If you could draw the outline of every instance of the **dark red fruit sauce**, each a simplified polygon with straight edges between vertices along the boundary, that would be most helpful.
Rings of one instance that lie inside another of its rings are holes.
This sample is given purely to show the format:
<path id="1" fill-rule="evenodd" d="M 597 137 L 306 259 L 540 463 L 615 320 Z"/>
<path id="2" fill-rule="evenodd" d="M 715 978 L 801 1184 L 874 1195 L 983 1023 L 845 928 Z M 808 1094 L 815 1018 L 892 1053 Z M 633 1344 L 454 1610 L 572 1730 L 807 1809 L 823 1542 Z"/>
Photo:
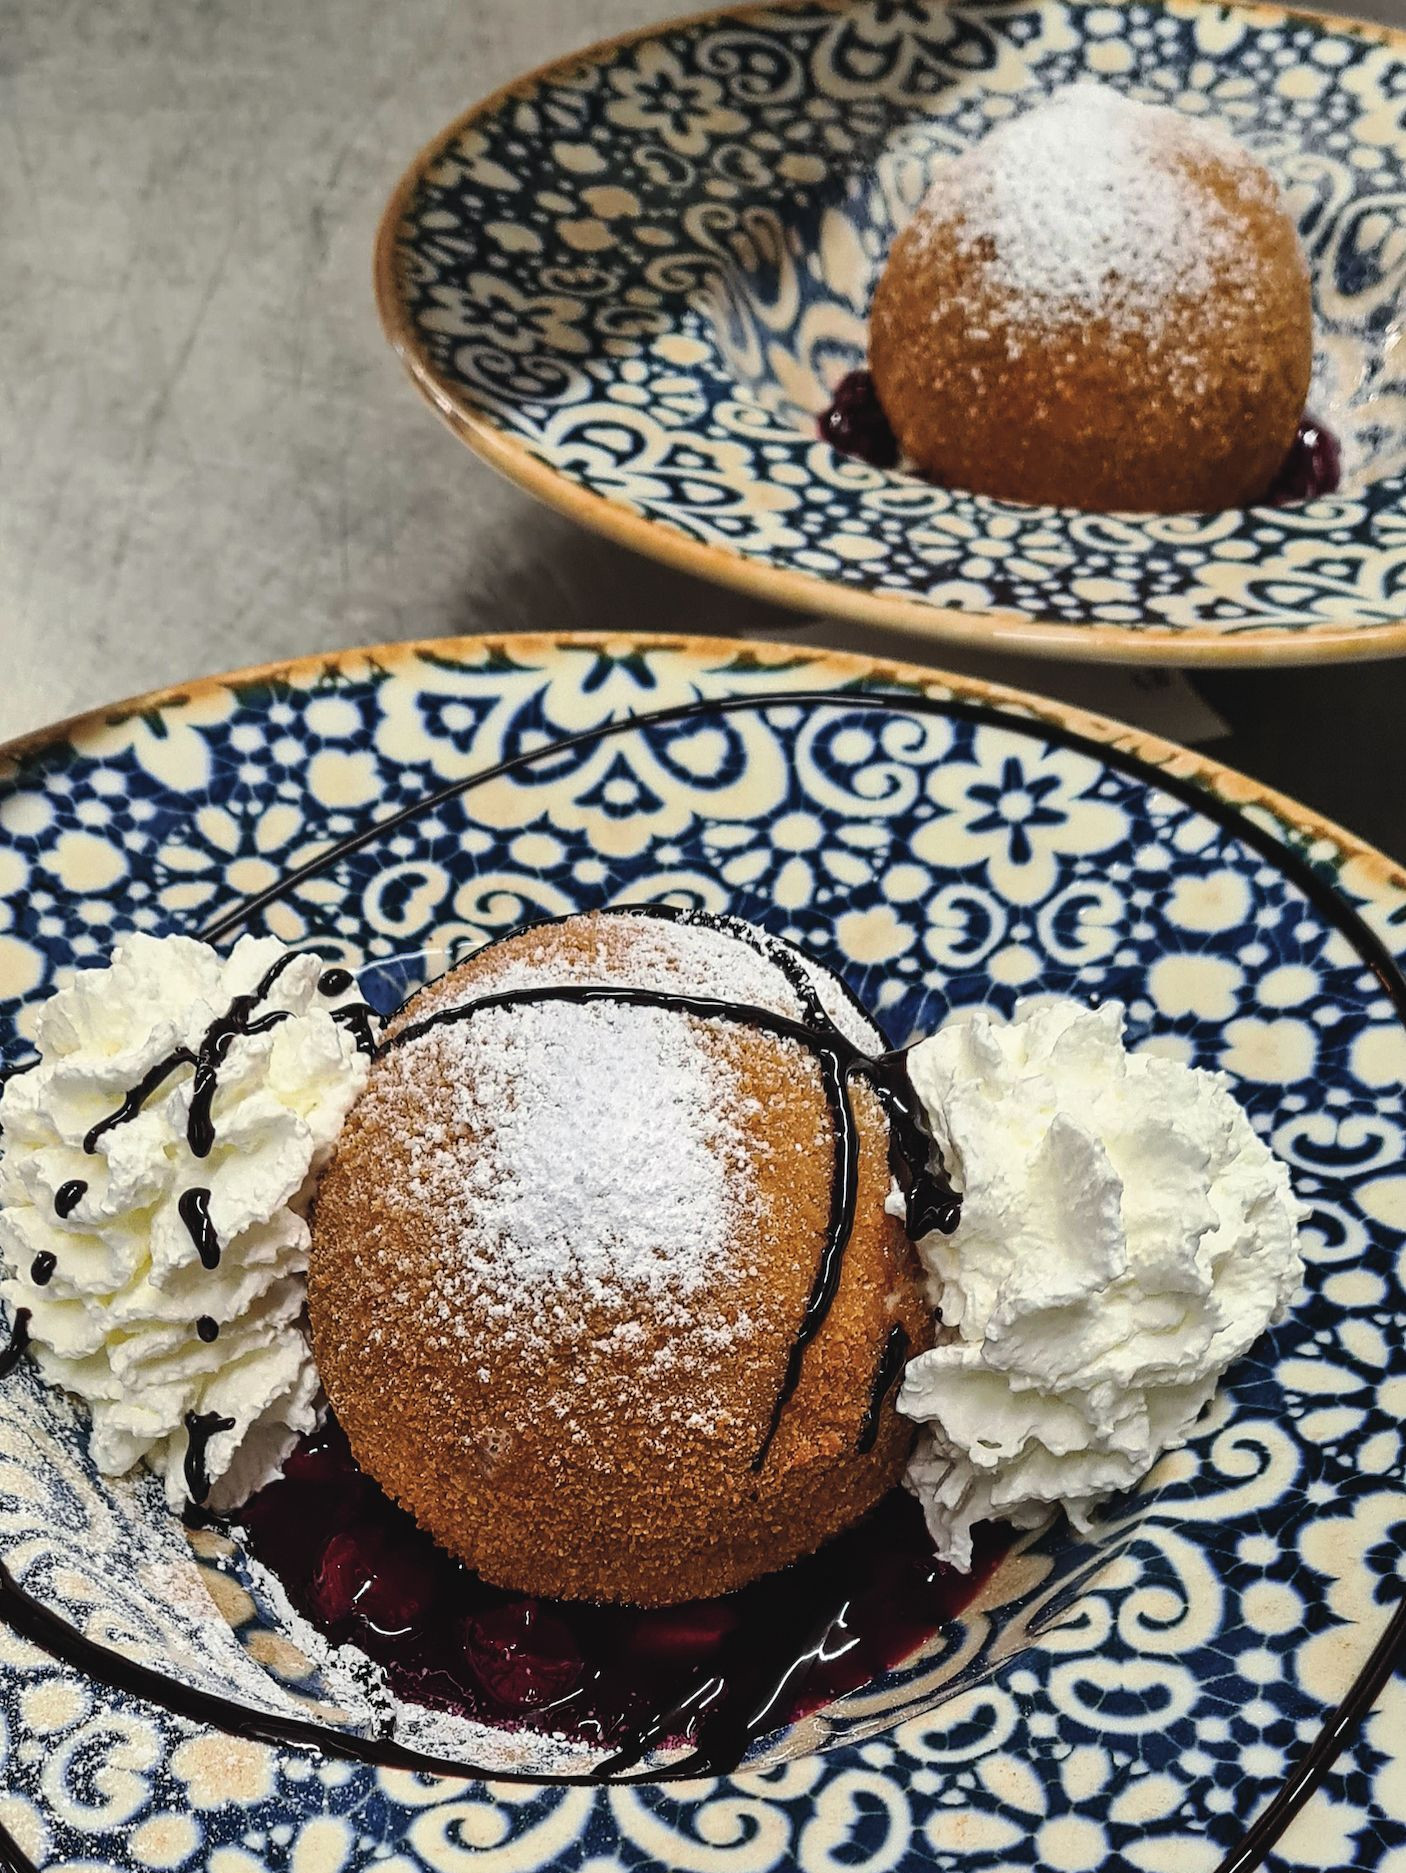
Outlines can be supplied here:
<path id="1" fill-rule="evenodd" d="M 1299 423 L 1294 443 L 1265 497 L 1267 505 L 1289 505 L 1305 502 L 1336 491 L 1340 483 L 1341 461 L 1339 444 L 1334 434 L 1307 410 Z"/>
<path id="2" fill-rule="evenodd" d="M 894 467 L 900 458 L 897 440 L 879 400 L 871 373 L 866 370 L 855 370 L 843 377 L 836 388 L 830 405 L 821 415 L 818 426 L 821 439 L 830 443 L 839 451 L 883 468 Z"/>
<path id="3" fill-rule="evenodd" d="M 999 1531 L 990 1530 L 971 1575 L 961 1576 L 935 1562 L 917 1504 L 897 1490 L 867 1519 L 809 1559 L 726 1597 L 655 1610 L 540 1600 L 491 1587 L 444 1553 L 357 1468 L 340 1427 L 330 1421 L 290 1457 L 283 1477 L 256 1495 L 241 1513 L 250 1552 L 279 1578 L 294 1606 L 336 1644 L 355 1644 L 383 1667 L 395 1692 L 405 1700 L 507 1728 L 529 1726 L 611 1749 L 604 1773 L 625 1770 L 659 1743 L 692 1744 L 699 1774 L 733 1767 L 753 1740 L 867 1683 L 911 1654 L 963 1608 L 993 1569 L 1001 1550 Z"/>
<path id="4" fill-rule="evenodd" d="M 880 403 L 871 373 L 864 369 L 849 372 L 837 386 L 831 403 L 818 420 L 819 436 L 840 451 L 884 469 L 898 464 L 899 445 Z M 1332 432 L 1309 412 L 1305 412 L 1288 455 L 1263 499 L 1265 504 L 1282 505 L 1301 503 L 1336 491 L 1340 478 L 1340 449 Z"/>

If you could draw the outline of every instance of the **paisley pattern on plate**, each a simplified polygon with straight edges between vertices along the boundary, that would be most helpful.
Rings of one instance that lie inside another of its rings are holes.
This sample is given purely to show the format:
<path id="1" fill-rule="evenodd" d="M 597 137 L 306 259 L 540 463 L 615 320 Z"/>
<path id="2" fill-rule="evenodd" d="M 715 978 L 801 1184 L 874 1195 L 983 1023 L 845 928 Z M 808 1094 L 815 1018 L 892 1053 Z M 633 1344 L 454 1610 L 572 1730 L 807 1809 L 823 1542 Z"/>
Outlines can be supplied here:
<path id="1" fill-rule="evenodd" d="M 403 181 L 382 222 L 377 281 L 385 327 L 430 402 L 477 450 L 547 500 L 638 548 L 786 602 L 973 641 L 1010 637 L 1054 655 L 1228 660 L 1377 654 L 1406 640 L 1400 591 L 1406 575 L 1406 385 L 1394 336 L 1406 265 L 1397 235 L 1406 144 L 1400 37 L 1257 8 L 1208 7 L 1195 0 L 1113 7 L 1031 0 L 948 6 L 937 0 L 836 0 L 712 17 L 599 48 L 508 87 L 433 141 Z M 1035 93 L 1085 78 L 1221 120 L 1276 172 L 1299 219 L 1315 282 L 1316 406 L 1345 439 L 1345 491 L 1298 508 L 1170 517 L 1094 516 L 994 502 L 842 456 L 816 438 L 815 419 L 840 375 L 864 360 L 868 299 L 892 237 L 919 201 L 938 158 L 970 143 Z"/>
<path id="2" fill-rule="evenodd" d="M 756 1766 L 717 1781 L 614 1787 L 448 1780 L 200 1731 L 153 1703 L 101 1686 L 0 1628 L 0 1825 L 41 1866 L 80 1858 L 123 1869 L 204 1866 L 221 1873 L 665 1865 L 711 1873 L 802 1867 L 1211 1871 L 1279 1786 L 1357 1673 L 1401 1592 L 1406 1344 L 1403 1028 L 1390 956 L 1406 950 L 1406 881 L 1382 859 L 1249 782 L 1171 747 L 1030 698 L 861 659 L 698 641 L 517 638 L 386 649 L 209 683 L 84 721 L 0 769 L 0 1011 L 5 1062 L 24 1058 L 38 1000 L 63 968 L 99 957 L 122 928 L 207 928 L 292 870 L 302 879 L 255 918 L 359 965 L 387 998 L 445 954 L 532 915 L 596 903 L 667 899 L 738 911 L 798 939 L 841 970 L 897 1039 L 961 1005 L 1051 991 L 1125 1000 L 1134 1039 L 1231 1072 L 1256 1123 L 1290 1161 L 1307 1205 L 1308 1283 L 1294 1315 L 1238 1369 L 1190 1447 L 1163 1461 L 1148 1492 L 1113 1512 L 1098 1567 L 1039 1622 L 1058 1538 L 1019 1556 L 988 1626 L 968 1621 L 990 1673 L 952 1693 L 951 1655 L 840 1705 Z M 262 1679 L 261 1701 L 278 1709 L 299 1668 L 233 1575 L 217 1584 L 218 1613 L 152 1493 L 93 1478 L 70 1413 L 20 1374 L 6 1383 L 0 1425 L 0 1558 L 46 1602 L 103 1642 L 186 1677 L 212 1667 Z M 1389 1872 L 1406 1860 L 1406 1794 L 1390 1728 L 1399 1682 L 1295 1830 L 1308 1862 Z M 360 848 L 318 869 L 319 853 L 383 820 Z"/>

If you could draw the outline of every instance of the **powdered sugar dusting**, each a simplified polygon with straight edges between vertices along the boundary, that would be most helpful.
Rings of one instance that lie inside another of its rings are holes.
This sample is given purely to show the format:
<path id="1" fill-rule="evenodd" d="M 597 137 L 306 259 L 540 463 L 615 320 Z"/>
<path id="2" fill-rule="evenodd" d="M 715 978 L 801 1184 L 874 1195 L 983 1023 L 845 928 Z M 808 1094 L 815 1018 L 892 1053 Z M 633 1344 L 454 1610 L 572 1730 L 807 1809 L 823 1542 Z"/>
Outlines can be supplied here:
<path id="1" fill-rule="evenodd" d="M 1221 130 L 1167 108 L 1148 106 L 1101 86 L 1083 83 L 1061 92 L 995 130 L 946 169 L 919 210 L 918 228 L 933 238 L 951 239 L 979 265 L 984 280 L 1013 302 L 1021 316 L 1049 325 L 1103 315 L 1122 327 L 1146 327 L 1170 322 L 1179 303 L 1210 296 L 1234 268 L 1241 250 L 1234 213 L 1186 174 L 1212 166 L 1235 198 L 1274 201 L 1274 185 L 1260 165 Z"/>
<path id="2" fill-rule="evenodd" d="M 430 1132 L 397 1141 L 398 1170 L 387 1191 L 387 1206 L 435 1215 L 441 1237 L 455 1245 L 444 1298 L 452 1310 L 457 1276 L 470 1282 L 478 1307 L 510 1343 L 541 1330 L 555 1339 L 594 1330 L 624 1346 L 643 1336 L 638 1314 L 676 1330 L 693 1322 L 693 1300 L 725 1269 L 732 1273 L 748 1183 L 742 1107 L 728 1074 L 699 1038 L 698 1025 L 674 1012 L 616 1004 L 528 1003 L 433 1029 L 390 1057 L 392 1076 L 432 1074 L 441 1089 L 440 1121 Z M 740 1323 L 717 1322 L 713 1338 L 725 1341 Z"/>
<path id="3" fill-rule="evenodd" d="M 634 989 L 689 994 L 758 1007 L 799 1020 L 805 1016 L 801 998 L 780 967 L 749 941 L 707 921 L 608 915 L 595 917 L 589 940 L 568 951 L 556 942 L 556 926 L 546 925 L 539 934 L 524 933 L 498 953 L 491 948 L 480 957 L 485 971 L 479 978 L 474 994 L 514 992 L 550 981 L 562 985 L 627 979 Z M 825 1011 L 852 1043 L 867 1048 L 877 1045 L 879 1035 L 835 978 L 799 951 L 783 944 L 813 985 Z M 431 984 L 417 996 L 404 1017 L 414 1021 L 465 998 L 452 973 Z M 621 937 L 628 938 L 628 968 L 622 972 Z"/>

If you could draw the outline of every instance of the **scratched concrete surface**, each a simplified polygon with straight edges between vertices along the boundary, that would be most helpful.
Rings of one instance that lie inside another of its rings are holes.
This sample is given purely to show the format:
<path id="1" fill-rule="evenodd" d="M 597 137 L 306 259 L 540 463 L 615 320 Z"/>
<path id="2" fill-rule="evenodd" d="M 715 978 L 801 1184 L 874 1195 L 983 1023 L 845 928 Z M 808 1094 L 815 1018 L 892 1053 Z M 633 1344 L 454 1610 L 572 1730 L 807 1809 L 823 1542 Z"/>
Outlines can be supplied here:
<path id="1" fill-rule="evenodd" d="M 372 234 L 386 193 L 417 146 L 464 104 L 542 57 L 654 18 L 671 0 L 67 0 L 0 0 L 0 739 L 140 689 L 248 662 L 371 641 L 477 629 L 625 626 L 795 637 L 939 659 L 910 640 L 821 623 L 719 591 L 598 540 L 527 499 L 470 456 L 421 406 L 379 335 L 368 279 Z M 1406 855 L 1399 743 L 1406 665 L 1380 669 L 1214 679 L 1201 687 L 1234 728 L 1215 748 Z M 1138 689 L 1129 674 L 942 654 L 941 658 L 1205 739 L 1195 696 Z M 1323 715 L 1352 720 L 1351 734 L 1323 735 Z M 1380 17 L 1406 17 L 1406 0 L 1378 0 Z"/>

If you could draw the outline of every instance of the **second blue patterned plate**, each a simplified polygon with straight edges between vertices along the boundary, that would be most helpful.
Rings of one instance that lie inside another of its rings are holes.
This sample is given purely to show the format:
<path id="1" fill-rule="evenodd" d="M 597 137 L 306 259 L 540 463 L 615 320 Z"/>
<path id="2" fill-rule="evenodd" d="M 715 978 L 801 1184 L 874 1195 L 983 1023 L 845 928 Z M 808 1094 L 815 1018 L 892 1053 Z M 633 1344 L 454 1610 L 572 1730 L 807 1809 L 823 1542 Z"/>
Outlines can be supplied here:
<path id="1" fill-rule="evenodd" d="M 598 46 L 524 78 L 471 109 L 424 148 L 388 204 L 377 247 L 377 289 L 384 326 L 421 392 L 469 445 L 537 496 L 639 550 L 768 599 L 938 638 L 1072 658 L 1247 663 L 1381 656 L 1406 651 L 1406 434 L 1397 314 L 1406 278 L 1399 228 L 1406 155 L 1404 34 L 1265 6 L 1157 0 L 1112 5 L 1050 0 L 796 0 L 699 17 Z M 817 437 L 816 420 L 840 377 L 865 360 L 867 304 L 891 240 L 924 195 L 935 165 L 1044 92 L 1089 79 L 1220 122 L 1274 171 L 1298 220 L 1314 286 L 1314 407 L 1343 439 L 1343 490 L 1299 507 L 1169 516 L 1101 516 L 992 501 L 840 455 Z"/>

